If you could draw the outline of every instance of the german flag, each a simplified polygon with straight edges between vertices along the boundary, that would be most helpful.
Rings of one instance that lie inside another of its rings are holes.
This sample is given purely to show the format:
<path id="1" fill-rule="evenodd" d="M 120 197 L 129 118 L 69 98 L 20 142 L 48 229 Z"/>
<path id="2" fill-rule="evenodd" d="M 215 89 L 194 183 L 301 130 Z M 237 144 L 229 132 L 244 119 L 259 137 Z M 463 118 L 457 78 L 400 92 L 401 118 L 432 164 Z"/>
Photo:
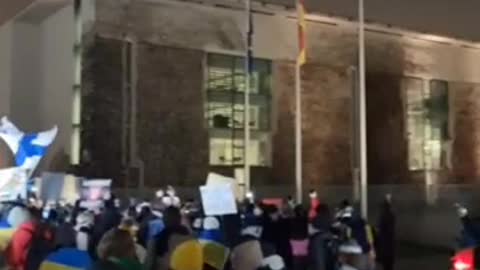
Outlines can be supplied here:
<path id="1" fill-rule="evenodd" d="M 305 13 L 306 15 L 304 0 L 297 0 L 298 26 L 298 35 L 299 49 L 299 53 L 297 59 L 297 63 L 300 67 L 301 66 L 306 63 L 306 26 Z"/>

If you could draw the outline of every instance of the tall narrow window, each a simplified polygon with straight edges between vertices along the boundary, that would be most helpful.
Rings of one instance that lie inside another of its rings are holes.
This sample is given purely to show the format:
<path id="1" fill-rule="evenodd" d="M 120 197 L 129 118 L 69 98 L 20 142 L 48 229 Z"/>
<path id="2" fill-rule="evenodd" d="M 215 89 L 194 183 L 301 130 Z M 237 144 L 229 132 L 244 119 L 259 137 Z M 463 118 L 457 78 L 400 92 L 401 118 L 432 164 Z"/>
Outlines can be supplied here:
<path id="1" fill-rule="evenodd" d="M 449 110 L 448 81 L 433 80 L 426 83 L 422 80 L 409 78 L 404 80 L 406 103 L 407 126 L 409 150 L 409 166 L 410 170 L 439 170 L 448 167 L 448 156 L 449 124 Z"/>
<path id="2" fill-rule="evenodd" d="M 238 166 L 244 163 L 244 117 L 244 104 L 245 80 L 244 61 L 242 57 L 214 54 L 209 54 L 207 60 L 207 72 L 206 87 L 207 91 L 206 116 L 210 131 L 210 164 L 216 166 Z M 271 162 L 270 143 L 270 100 L 271 86 L 270 81 L 271 77 L 270 62 L 265 60 L 255 59 L 251 79 L 250 100 L 250 119 L 251 139 L 248 156 L 252 166 L 269 166 Z"/>

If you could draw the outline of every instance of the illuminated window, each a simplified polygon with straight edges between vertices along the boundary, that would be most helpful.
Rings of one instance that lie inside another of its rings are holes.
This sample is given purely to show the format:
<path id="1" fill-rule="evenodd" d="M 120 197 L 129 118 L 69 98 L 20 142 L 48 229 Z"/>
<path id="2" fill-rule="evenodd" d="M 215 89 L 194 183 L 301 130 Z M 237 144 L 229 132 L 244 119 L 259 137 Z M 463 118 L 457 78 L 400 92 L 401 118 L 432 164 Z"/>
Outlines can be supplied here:
<path id="1" fill-rule="evenodd" d="M 436 80 L 433 80 L 425 84 L 423 80 L 409 78 L 404 80 L 405 93 L 406 99 L 406 121 L 408 140 L 409 166 L 410 170 L 437 170 L 447 168 L 448 164 L 448 159 L 449 121 L 449 111 L 448 82 Z"/>
<path id="2" fill-rule="evenodd" d="M 209 54 L 207 59 L 206 98 L 206 118 L 210 131 L 210 164 L 218 166 L 240 166 L 245 162 L 244 153 L 244 95 L 246 90 L 245 85 L 244 58 L 236 56 Z M 253 70 L 251 74 L 250 89 L 249 126 L 251 130 L 251 138 L 248 156 L 251 166 L 270 166 L 271 145 L 270 132 L 270 100 L 271 86 L 270 82 L 271 76 L 270 61 L 254 59 Z"/>

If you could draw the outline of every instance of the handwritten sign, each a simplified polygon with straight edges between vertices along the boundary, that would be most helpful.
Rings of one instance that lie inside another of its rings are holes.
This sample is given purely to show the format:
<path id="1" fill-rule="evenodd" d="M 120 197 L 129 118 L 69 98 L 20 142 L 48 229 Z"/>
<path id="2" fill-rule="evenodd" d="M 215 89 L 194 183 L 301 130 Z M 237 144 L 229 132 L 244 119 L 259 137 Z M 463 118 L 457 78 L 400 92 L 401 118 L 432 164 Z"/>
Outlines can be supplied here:
<path id="1" fill-rule="evenodd" d="M 216 185 L 208 185 L 200 187 L 201 198 L 204 211 L 207 216 L 216 216 L 233 214 L 237 214 L 237 207 L 235 197 L 231 185 L 227 184 L 218 184 Z"/>

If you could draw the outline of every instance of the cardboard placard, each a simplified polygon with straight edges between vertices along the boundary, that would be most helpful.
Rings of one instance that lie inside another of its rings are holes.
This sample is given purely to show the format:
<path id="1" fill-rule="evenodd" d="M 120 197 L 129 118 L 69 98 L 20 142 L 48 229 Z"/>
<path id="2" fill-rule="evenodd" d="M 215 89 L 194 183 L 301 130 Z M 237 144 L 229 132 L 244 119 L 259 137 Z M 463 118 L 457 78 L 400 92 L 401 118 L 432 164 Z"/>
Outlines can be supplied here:
<path id="1" fill-rule="evenodd" d="M 214 173 L 209 173 L 207 179 L 206 184 L 207 186 L 216 185 L 230 185 L 231 188 L 233 193 L 236 198 L 240 198 L 239 196 L 241 195 L 238 186 L 236 179 L 218 174 Z"/>
<path id="2" fill-rule="evenodd" d="M 231 185 L 227 184 L 220 184 L 216 185 L 208 185 L 200 187 L 201 198 L 204 211 L 207 216 L 216 216 L 234 214 L 238 213 L 235 197 Z"/>
<path id="3" fill-rule="evenodd" d="M 27 173 L 25 169 L 18 167 L 12 167 L 14 168 L 0 169 L 0 201 L 8 201 L 15 200 L 19 197 L 26 198 L 27 186 Z"/>

